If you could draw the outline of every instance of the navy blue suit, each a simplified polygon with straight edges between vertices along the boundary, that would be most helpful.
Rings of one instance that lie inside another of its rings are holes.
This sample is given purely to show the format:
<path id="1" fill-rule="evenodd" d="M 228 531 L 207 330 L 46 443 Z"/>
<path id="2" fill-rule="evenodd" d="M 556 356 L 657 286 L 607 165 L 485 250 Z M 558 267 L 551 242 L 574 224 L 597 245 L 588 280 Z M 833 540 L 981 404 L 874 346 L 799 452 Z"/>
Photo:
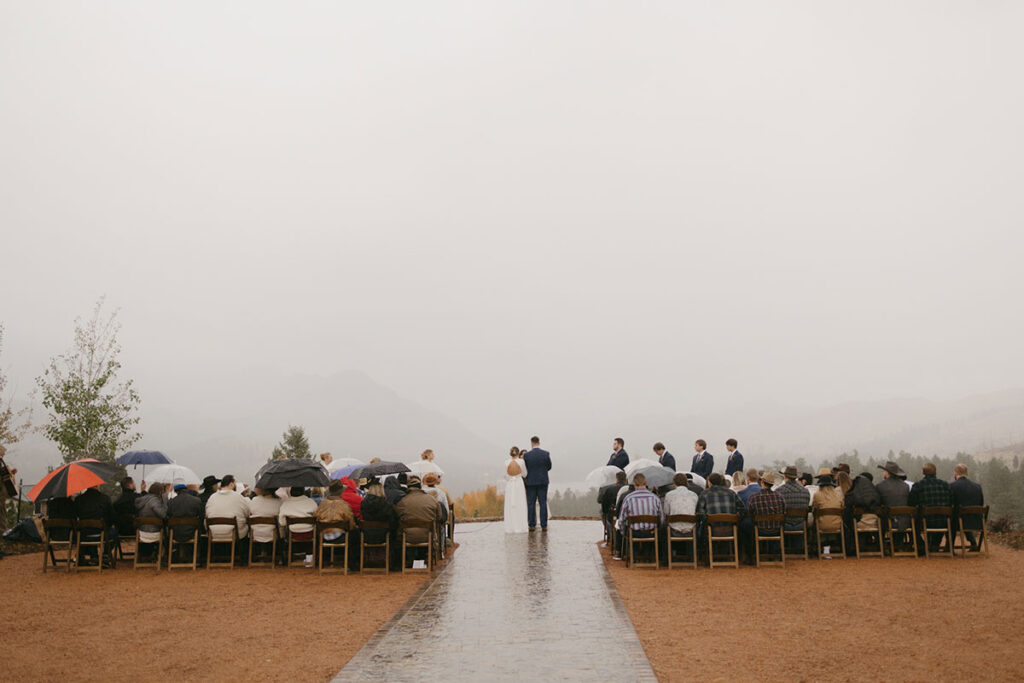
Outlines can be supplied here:
<path id="1" fill-rule="evenodd" d="M 674 456 L 666 450 L 660 459 L 660 462 L 663 466 L 668 467 L 675 471 L 676 469 L 676 464 Z"/>
<path id="2" fill-rule="evenodd" d="M 713 471 L 714 459 L 710 453 L 704 452 L 704 457 L 700 460 L 700 454 L 695 454 L 692 461 L 691 469 L 690 471 L 701 476 L 706 480 Z"/>
<path id="3" fill-rule="evenodd" d="M 550 452 L 536 447 L 526 453 L 523 458 L 527 473 L 524 480 L 528 510 L 528 525 L 531 529 L 536 527 L 536 505 L 539 501 L 541 527 L 546 529 L 548 520 L 547 495 L 549 480 L 548 472 L 551 468 Z"/>
<path id="4" fill-rule="evenodd" d="M 725 473 L 726 476 L 730 476 L 735 472 L 744 472 L 744 459 L 742 454 L 738 450 L 734 450 L 728 457 Z"/>
<path id="5" fill-rule="evenodd" d="M 610 457 L 607 464 L 609 466 L 614 466 L 624 470 L 629 463 L 629 456 L 624 448 L 613 454 Z"/>

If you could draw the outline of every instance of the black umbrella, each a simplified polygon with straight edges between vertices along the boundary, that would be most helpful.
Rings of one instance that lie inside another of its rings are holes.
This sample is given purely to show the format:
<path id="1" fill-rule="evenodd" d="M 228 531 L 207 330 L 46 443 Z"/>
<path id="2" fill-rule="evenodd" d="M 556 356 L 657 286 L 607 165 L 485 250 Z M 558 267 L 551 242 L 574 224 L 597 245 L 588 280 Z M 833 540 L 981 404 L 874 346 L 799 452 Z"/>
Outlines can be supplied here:
<path id="1" fill-rule="evenodd" d="M 379 461 L 353 470 L 349 476 L 354 479 L 367 478 L 392 474 L 396 474 L 410 471 L 409 467 L 403 463 L 391 461 Z"/>
<path id="2" fill-rule="evenodd" d="M 324 466 L 316 461 L 304 459 L 278 459 L 266 464 L 256 473 L 255 488 L 268 489 L 299 487 L 315 487 L 326 486 L 330 484 L 329 474 Z"/>

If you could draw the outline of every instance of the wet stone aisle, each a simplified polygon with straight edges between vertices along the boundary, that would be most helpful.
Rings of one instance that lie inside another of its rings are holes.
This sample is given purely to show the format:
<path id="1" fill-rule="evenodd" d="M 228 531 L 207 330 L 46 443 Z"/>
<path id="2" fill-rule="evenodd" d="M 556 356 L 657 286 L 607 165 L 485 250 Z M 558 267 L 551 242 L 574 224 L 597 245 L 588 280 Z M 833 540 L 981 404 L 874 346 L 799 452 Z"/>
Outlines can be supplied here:
<path id="1" fill-rule="evenodd" d="M 397 615 L 355 655 L 334 681 L 377 680 L 400 681 L 447 680 L 470 681 L 514 680 L 656 681 L 632 626 L 616 594 L 594 544 L 602 538 L 600 522 L 552 521 L 548 533 L 505 535 L 501 523 L 461 525 L 455 532 L 460 545 L 451 563 L 404 614 Z"/>

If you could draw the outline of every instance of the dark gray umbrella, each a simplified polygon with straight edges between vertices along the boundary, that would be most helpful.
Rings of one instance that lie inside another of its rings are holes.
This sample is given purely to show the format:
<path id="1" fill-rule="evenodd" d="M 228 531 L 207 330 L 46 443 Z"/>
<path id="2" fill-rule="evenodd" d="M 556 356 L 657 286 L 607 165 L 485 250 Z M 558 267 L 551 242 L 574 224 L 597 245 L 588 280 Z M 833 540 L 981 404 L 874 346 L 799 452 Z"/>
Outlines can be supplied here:
<path id="1" fill-rule="evenodd" d="M 390 474 L 396 474 L 410 471 L 409 467 L 403 463 L 391 461 L 379 461 L 353 470 L 350 475 L 353 479 L 368 478 L 376 476 L 382 476 Z"/>
<path id="2" fill-rule="evenodd" d="M 330 484 L 329 474 L 324 466 L 316 461 L 305 459 L 281 459 L 271 461 L 265 465 L 256 473 L 255 488 L 268 489 L 299 487 L 315 487 L 326 486 Z"/>
<path id="3" fill-rule="evenodd" d="M 662 466 L 651 466 L 641 469 L 633 473 L 633 475 L 640 473 L 644 474 L 647 481 L 647 488 L 654 489 L 671 484 L 676 473 L 673 469 Z"/>

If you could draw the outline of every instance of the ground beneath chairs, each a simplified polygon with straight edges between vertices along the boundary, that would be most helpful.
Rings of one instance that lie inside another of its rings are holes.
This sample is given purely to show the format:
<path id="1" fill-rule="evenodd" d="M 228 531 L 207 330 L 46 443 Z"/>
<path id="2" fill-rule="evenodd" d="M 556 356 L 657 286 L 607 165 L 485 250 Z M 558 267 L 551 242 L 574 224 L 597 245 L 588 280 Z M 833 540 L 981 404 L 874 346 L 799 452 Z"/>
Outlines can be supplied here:
<path id="1" fill-rule="evenodd" d="M 455 535 L 460 545 L 454 560 L 406 611 L 400 613 L 351 660 L 334 681 L 380 680 L 401 681 L 585 680 L 590 681 L 655 681 L 653 672 L 603 567 L 594 544 L 603 534 L 599 521 L 552 521 L 548 533 L 505 535 L 501 523 L 460 525 Z"/>

